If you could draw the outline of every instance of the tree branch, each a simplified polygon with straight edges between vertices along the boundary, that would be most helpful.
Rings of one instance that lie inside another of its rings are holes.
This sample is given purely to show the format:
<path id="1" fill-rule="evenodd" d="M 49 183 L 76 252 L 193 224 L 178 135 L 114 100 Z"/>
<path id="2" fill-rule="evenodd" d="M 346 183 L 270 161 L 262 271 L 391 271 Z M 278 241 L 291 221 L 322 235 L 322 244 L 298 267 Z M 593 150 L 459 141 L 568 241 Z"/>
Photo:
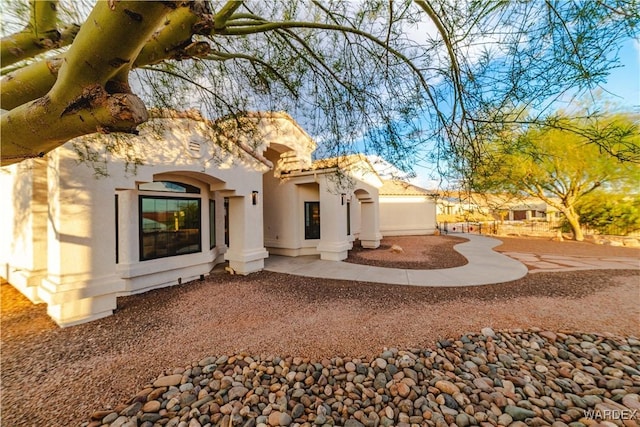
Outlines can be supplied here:
<path id="1" fill-rule="evenodd" d="M 211 59 L 218 60 L 222 60 L 222 61 L 234 59 L 241 59 L 246 60 L 250 62 L 259 64 L 263 67 L 268 70 L 272 73 L 285 85 L 292 95 L 296 95 L 295 89 L 289 84 L 288 80 L 283 77 L 276 69 L 266 62 L 256 57 L 255 56 L 237 53 L 227 53 L 220 51 L 215 51 L 211 53 L 215 58 Z"/>
<path id="2" fill-rule="evenodd" d="M 271 31 L 279 29 L 307 28 L 312 29 L 321 29 L 354 34 L 362 37 L 374 43 L 400 59 L 409 66 L 419 79 L 421 85 L 425 90 L 429 91 L 429 86 L 417 66 L 408 58 L 400 52 L 390 47 L 384 42 L 369 33 L 353 28 L 337 25 L 312 22 L 290 21 L 283 21 L 279 22 L 270 22 L 258 25 L 253 25 L 245 27 L 238 27 L 228 28 L 218 31 L 213 31 L 213 35 L 217 34 L 224 35 L 245 35 Z"/>
<path id="3" fill-rule="evenodd" d="M 204 18 L 190 5 L 178 7 L 167 14 L 164 24 L 147 42 L 135 59 L 132 67 L 136 68 L 161 62 L 168 59 L 182 59 L 193 56 L 206 56 L 209 52 L 208 45 L 204 42 L 192 43 L 193 27 L 202 22 Z M 9 73 L 1 80 L 0 91 L 0 104 L 3 109 L 10 110 L 35 99 L 42 97 L 52 88 L 56 81 L 58 72 L 62 62 L 66 61 L 67 54 L 65 53 L 57 57 L 37 62 Z"/>
<path id="4" fill-rule="evenodd" d="M 168 59 L 183 59 L 188 56 L 187 50 L 194 51 L 193 35 L 195 27 L 205 27 L 207 18 L 202 14 L 206 11 L 196 9 L 193 4 L 187 4 L 179 7 L 168 14 L 163 27 L 153 35 L 153 36 L 145 45 L 135 60 L 133 66 L 135 68 L 158 63 Z M 208 54 L 208 53 L 202 44 L 198 49 L 200 56 Z"/>
<path id="5" fill-rule="evenodd" d="M 123 1 L 116 4 L 112 11 L 108 2 L 98 2 L 65 57 L 55 84 L 45 96 L 15 108 L 0 117 L 3 134 L 1 144 L 3 165 L 14 163 L 24 158 L 38 156 L 53 149 L 74 137 L 98 131 L 131 131 L 148 118 L 143 102 L 129 93 L 110 93 L 108 82 L 113 78 L 119 78 L 117 88 L 122 88 L 122 70 L 130 69 L 131 65 L 148 39 L 164 18 L 171 3 Z"/>
<path id="6" fill-rule="evenodd" d="M 22 31 L 0 39 L 0 62 L 4 68 L 25 59 L 32 58 L 41 53 L 68 45 L 72 43 L 80 28 L 78 25 L 69 25 L 58 32 L 57 23 L 57 1 L 45 0 L 41 1 L 31 0 L 31 8 L 30 23 Z"/>
<path id="7" fill-rule="evenodd" d="M 444 41 L 451 62 L 452 78 L 454 85 L 456 104 L 454 102 L 452 116 L 456 117 L 457 104 L 459 103 L 463 118 L 467 116 L 462 95 L 464 92 L 460 79 L 461 73 L 460 68 L 451 39 L 442 21 L 439 16 L 428 2 L 423 0 L 417 0 L 414 2 L 424 10 L 435 25 Z"/>
<path id="8" fill-rule="evenodd" d="M 0 105 L 2 109 L 10 110 L 45 95 L 54 85 L 58 75 L 59 70 L 62 65 L 64 56 L 60 56 L 49 59 L 39 61 L 17 70 L 9 74 L 2 78 L 0 88 Z"/>
<path id="9" fill-rule="evenodd" d="M 227 22 L 238 8 L 242 6 L 242 1 L 235 0 L 231 0 L 226 3 L 215 15 L 213 21 L 215 30 L 220 30 L 224 28 L 227 24 Z"/>

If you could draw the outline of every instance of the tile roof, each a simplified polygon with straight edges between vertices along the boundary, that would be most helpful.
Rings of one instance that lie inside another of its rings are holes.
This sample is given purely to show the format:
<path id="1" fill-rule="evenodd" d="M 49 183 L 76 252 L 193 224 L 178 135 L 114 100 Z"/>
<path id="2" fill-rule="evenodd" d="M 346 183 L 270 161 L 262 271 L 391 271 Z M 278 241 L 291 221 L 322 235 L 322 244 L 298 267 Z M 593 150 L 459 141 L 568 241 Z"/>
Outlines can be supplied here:
<path id="1" fill-rule="evenodd" d="M 433 192 L 411 184 L 407 182 L 395 180 L 383 180 L 383 186 L 379 190 L 379 195 L 394 196 L 430 196 Z"/>

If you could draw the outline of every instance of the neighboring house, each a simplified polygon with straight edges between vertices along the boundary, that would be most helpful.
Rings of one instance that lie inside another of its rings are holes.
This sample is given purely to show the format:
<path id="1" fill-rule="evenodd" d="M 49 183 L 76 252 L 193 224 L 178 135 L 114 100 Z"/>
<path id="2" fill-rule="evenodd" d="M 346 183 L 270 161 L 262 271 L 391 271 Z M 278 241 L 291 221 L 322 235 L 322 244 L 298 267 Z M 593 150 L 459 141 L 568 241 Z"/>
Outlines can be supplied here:
<path id="1" fill-rule="evenodd" d="M 530 220 L 551 221 L 559 219 L 561 214 L 556 208 L 538 199 L 528 198 L 527 199 L 508 203 L 505 208 L 506 211 L 505 220 L 515 221 Z"/>
<path id="2" fill-rule="evenodd" d="M 393 180 L 385 180 L 379 191 L 380 215 L 380 231 L 383 236 L 414 235 L 423 235 L 434 234 L 437 226 L 436 221 L 436 202 L 437 194 L 405 182 Z"/>
<path id="3" fill-rule="evenodd" d="M 438 192 L 436 204 L 437 215 L 447 217 L 454 216 L 458 216 L 462 217 L 476 215 L 474 214 L 484 215 L 488 214 L 488 210 L 486 206 L 480 198 L 466 192 L 448 191 L 443 192 Z"/>
<path id="4" fill-rule="evenodd" d="M 470 217 L 475 214 L 505 221 L 540 220 L 551 221 L 560 217 L 559 211 L 555 208 L 537 198 L 529 197 L 516 197 L 504 194 L 504 195 L 487 194 L 460 192 L 447 192 L 438 195 L 437 204 L 437 215 L 449 216 Z"/>
<path id="5" fill-rule="evenodd" d="M 317 145 L 287 113 L 250 114 L 240 120 L 253 124 L 254 133 L 240 134 L 231 123 L 206 121 L 197 113 L 163 112 L 142 127 L 138 136 L 126 136 L 127 154 L 115 154 L 104 148 L 109 136 L 75 138 L 42 158 L 0 168 L 0 198 L 4 225 L 0 231 L 0 275 L 35 303 L 46 302 L 48 314 L 62 327 L 109 316 L 116 307 L 116 298 L 205 277 L 216 264 L 226 261 L 238 275 L 262 270 L 269 253 L 293 256 L 315 254 L 326 260 L 343 260 L 357 238 L 364 247 L 374 248 L 380 246 L 380 216 L 388 223 L 385 209 L 380 210 L 378 190 L 384 184 L 365 157 L 355 155 L 313 162 L 310 157 Z M 95 161 L 100 161 L 107 175 L 96 178 Z M 421 227 L 414 221 L 416 231 L 428 232 L 431 219 Z M 90 161 L 78 162 L 78 151 L 84 152 Z M 400 224 L 408 221 L 398 211 L 396 219 Z M 133 171 L 132 158 L 143 161 Z"/>
<path id="6" fill-rule="evenodd" d="M 560 213 L 556 208 L 537 198 L 531 197 L 516 197 L 505 194 L 492 194 L 484 195 L 474 194 L 473 198 L 478 204 L 482 206 L 482 210 L 489 213 L 497 220 L 512 221 L 552 221 L 559 218 Z"/>

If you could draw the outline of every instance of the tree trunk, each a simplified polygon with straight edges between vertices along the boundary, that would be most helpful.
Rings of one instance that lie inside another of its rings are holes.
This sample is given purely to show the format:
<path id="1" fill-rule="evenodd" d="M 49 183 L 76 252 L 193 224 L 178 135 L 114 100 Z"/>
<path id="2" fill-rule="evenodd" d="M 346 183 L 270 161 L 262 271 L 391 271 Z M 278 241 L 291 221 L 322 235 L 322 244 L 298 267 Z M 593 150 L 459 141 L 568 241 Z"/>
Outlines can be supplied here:
<path id="1" fill-rule="evenodd" d="M 578 215 L 572 207 L 563 210 L 563 214 L 564 214 L 571 228 L 573 236 L 573 240 L 578 241 L 583 241 L 584 237 Z"/>

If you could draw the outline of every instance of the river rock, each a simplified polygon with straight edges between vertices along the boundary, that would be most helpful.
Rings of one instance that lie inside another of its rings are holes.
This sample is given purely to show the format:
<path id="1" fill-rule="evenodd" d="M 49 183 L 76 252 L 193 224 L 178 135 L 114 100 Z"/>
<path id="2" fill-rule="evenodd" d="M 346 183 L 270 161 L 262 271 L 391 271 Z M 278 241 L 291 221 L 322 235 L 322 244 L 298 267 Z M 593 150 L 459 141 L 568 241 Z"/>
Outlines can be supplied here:
<path id="1" fill-rule="evenodd" d="M 188 366 L 167 371 L 142 389 L 124 404 L 102 411 L 94 411 L 84 427 L 162 426 L 169 427 L 192 427 L 214 425 L 251 427 L 286 426 L 336 426 L 357 427 L 429 425 L 438 427 L 479 425 L 488 426 L 502 425 L 516 427 L 524 425 L 566 427 L 584 426 L 585 413 L 588 409 L 627 411 L 640 410 L 640 387 L 638 380 L 640 357 L 640 341 L 589 334 L 533 330 L 486 331 L 440 340 L 433 349 L 389 349 L 372 358 L 351 358 L 347 356 L 314 360 L 297 356 L 285 358 L 242 354 L 204 357 Z M 625 420 L 627 426 L 636 420 Z"/>
<path id="2" fill-rule="evenodd" d="M 511 405 L 507 405 L 504 410 L 504 412 L 510 415 L 514 420 L 519 421 L 523 421 L 528 418 L 532 418 L 536 415 L 534 411 L 523 408 L 516 406 Z"/>
<path id="3" fill-rule="evenodd" d="M 454 384 L 448 381 L 442 380 L 435 382 L 435 387 L 441 391 L 441 392 L 453 395 L 460 392 L 460 389 Z"/>
<path id="4" fill-rule="evenodd" d="M 182 375 L 180 374 L 173 374 L 175 375 L 170 375 L 158 378 L 155 382 L 154 380 L 153 386 L 157 388 L 162 387 L 176 386 L 180 384 L 182 379 Z"/>

